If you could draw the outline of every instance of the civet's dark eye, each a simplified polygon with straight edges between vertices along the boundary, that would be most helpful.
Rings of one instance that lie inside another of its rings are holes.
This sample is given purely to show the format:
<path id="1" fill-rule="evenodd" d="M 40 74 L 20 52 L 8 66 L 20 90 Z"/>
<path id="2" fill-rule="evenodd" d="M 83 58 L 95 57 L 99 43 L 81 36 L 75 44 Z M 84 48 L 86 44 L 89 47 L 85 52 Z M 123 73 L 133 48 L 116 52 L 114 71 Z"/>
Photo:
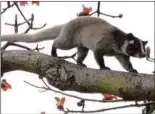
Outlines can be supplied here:
<path id="1" fill-rule="evenodd" d="M 129 44 L 128 47 L 128 49 L 133 49 L 134 47 L 134 45 L 133 44 Z"/>
<path id="2" fill-rule="evenodd" d="M 133 48 L 138 49 L 138 46 L 136 45 L 133 46 L 135 47 Z"/>

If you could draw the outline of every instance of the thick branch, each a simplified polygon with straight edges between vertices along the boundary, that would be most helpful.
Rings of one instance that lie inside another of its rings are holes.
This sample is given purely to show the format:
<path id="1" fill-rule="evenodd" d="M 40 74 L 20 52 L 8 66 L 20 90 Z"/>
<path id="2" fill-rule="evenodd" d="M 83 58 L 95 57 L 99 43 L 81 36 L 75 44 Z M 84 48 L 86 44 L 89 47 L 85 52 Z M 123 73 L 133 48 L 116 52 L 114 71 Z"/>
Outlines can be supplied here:
<path id="1" fill-rule="evenodd" d="M 44 77 L 48 80 L 49 84 L 58 88 L 61 90 L 71 90 L 88 93 L 107 93 L 116 95 L 120 97 L 124 98 L 124 100 L 155 100 L 155 90 L 154 75 L 144 74 L 140 74 L 136 75 L 132 73 L 129 73 L 113 71 L 99 70 L 82 67 L 69 62 L 63 60 L 59 58 L 52 57 L 44 54 L 31 51 L 16 50 L 13 50 L 9 51 L 4 51 L 3 55 L 2 56 L 2 71 L 4 72 L 8 72 L 14 70 L 22 70 L 31 72 L 36 73 L 43 77 Z"/>

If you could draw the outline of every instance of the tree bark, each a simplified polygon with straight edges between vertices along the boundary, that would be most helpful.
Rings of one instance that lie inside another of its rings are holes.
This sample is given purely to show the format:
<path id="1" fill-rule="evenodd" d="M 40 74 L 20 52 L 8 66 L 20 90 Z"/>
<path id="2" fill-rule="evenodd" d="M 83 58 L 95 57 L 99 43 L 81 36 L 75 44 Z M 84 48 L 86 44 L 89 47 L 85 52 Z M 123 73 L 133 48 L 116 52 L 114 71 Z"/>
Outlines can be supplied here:
<path id="1" fill-rule="evenodd" d="M 155 104 L 153 104 L 145 106 L 146 112 L 145 114 L 155 114 L 153 113 L 155 110 Z"/>
<path id="2" fill-rule="evenodd" d="M 35 73 L 39 75 L 40 78 L 46 78 L 49 84 L 60 89 L 61 90 L 66 90 L 82 92 L 87 93 L 107 93 L 115 95 L 121 97 L 125 100 L 131 101 L 132 100 L 138 100 L 136 101 L 145 100 L 150 100 L 154 101 L 155 99 L 155 76 L 152 74 L 139 74 L 124 72 L 113 71 L 103 70 L 92 69 L 73 64 L 64 60 L 41 53 L 31 51 L 15 50 L 11 50 L 9 51 L 4 51 L 2 54 L 2 73 L 3 73 L 15 70 L 22 70 Z"/>

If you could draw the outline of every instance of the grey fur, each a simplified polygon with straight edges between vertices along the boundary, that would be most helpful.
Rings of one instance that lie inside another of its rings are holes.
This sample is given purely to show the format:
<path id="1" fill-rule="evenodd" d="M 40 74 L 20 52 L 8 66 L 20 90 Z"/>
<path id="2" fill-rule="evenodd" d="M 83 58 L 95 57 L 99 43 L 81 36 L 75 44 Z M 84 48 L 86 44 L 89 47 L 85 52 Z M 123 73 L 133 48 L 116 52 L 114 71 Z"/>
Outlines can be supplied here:
<path id="1" fill-rule="evenodd" d="M 131 62 L 130 61 L 130 57 L 126 55 L 120 54 L 116 55 L 115 56 L 123 67 L 125 69 L 130 72 L 137 72 L 137 70 L 135 70 L 132 66 Z"/>
<path id="2" fill-rule="evenodd" d="M 88 49 L 92 50 L 94 52 L 94 56 L 96 60 L 96 61 L 100 67 L 100 69 L 111 69 L 107 67 L 106 68 L 103 57 L 104 55 L 111 56 L 115 56 L 126 70 L 132 72 L 137 72 L 132 66 L 131 62 L 130 61 L 130 54 L 129 56 L 126 49 L 129 44 L 133 44 L 135 42 L 133 41 L 129 41 L 131 40 L 127 37 L 131 35 L 129 33 L 129 35 L 120 30 L 116 27 L 110 24 L 104 20 L 99 18 L 94 17 L 90 17 L 84 16 L 86 17 L 80 17 L 73 20 L 72 20 L 65 25 L 60 33 L 60 34 L 53 44 L 52 52 L 56 53 L 57 48 L 61 49 L 66 50 L 76 47 L 78 48 L 78 54 L 77 63 L 83 64 L 83 61 L 87 55 L 88 51 Z M 57 54 L 51 54 L 55 56 Z"/>
<path id="3" fill-rule="evenodd" d="M 26 42 L 31 43 L 41 41 L 55 39 L 59 34 L 61 30 L 64 25 L 60 25 L 58 26 L 57 26 L 50 28 L 42 30 L 34 34 L 16 34 L 2 35 L 1 37 L 1 41 L 17 42 Z"/>
<path id="4" fill-rule="evenodd" d="M 136 45 L 137 39 L 141 42 L 143 42 L 139 39 L 138 39 L 131 34 L 128 34 L 122 31 L 121 30 L 102 19 L 95 17 L 86 16 L 82 16 L 68 22 L 68 23 L 53 28 L 47 29 L 41 32 L 37 33 L 33 35 L 13 35 L 13 37 L 19 37 L 13 39 L 18 39 L 18 41 L 22 41 L 24 40 L 19 39 L 21 36 L 28 39 L 23 41 L 26 42 L 30 42 L 35 41 L 33 42 L 39 41 L 52 39 L 56 38 L 53 44 L 51 53 L 53 56 L 57 56 L 57 48 L 64 50 L 69 50 L 69 49 L 77 47 L 78 49 L 78 54 L 77 63 L 79 64 L 83 64 L 83 61 L 87 55 L 89 49 L 93 51 L 96 61 L 100 67 L 100 69 L 111 69 L 107 67 L 106 68 L 104 61 L 103 56 L 107 55 L 108 56 L 115 56 L 126 70 L 132 72 L 138 72 L 134 69 L 133 69 L 132 65 L 129 59 L 131 55 L 130 54 L 133 50 L 129 49 L 129 44 Z M 2 36 L 2 41 L 10 40 L 12 36 Z M 139 46 L 140 50 L 145 49 L 141 47 L 142 43 Z M 139 52 L 134 52 L 133 56 L 140 53 Z"/>

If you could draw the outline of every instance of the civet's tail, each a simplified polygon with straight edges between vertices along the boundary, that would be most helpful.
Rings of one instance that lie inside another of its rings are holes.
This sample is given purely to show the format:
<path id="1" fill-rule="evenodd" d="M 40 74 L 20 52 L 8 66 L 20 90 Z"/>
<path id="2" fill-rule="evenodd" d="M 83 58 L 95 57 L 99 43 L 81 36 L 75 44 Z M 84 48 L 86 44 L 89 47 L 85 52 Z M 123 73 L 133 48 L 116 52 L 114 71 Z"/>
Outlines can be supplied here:
<path id="1" fill-rule="evenodd" d="M 16 34 L 2 35 L 1 37 L 1 41 L 17 42 L 28 42 L 30 43 L 37 42 L 41 41 L 54 39 L 58 37 L 61 30 L 63 26 L 64 25 L 58 25 L 60 26 L 56 26 L 51 28 L 45 29 L 36 33 L 32 34 Z"/>

